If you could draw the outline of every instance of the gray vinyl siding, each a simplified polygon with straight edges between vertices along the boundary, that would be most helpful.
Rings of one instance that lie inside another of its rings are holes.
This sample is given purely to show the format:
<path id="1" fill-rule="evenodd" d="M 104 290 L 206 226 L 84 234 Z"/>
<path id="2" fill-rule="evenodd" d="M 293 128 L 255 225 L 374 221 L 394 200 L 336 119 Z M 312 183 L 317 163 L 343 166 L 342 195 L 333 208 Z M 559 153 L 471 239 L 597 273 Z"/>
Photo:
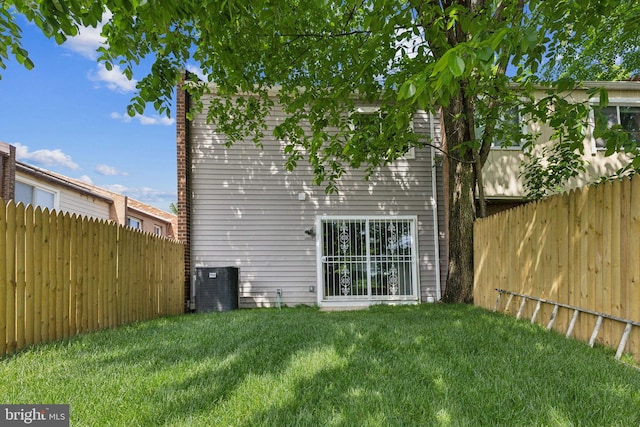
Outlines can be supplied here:
<path id="1" fill-rule="evenodd" d="M 216 267 L 235 266 L 240 268 L 240 307 L 272 306 L 276 305 L 276 289 L 282 289 L 282 303 L 288 305 L 317 304 L 316 239 L 304 233 L 306 229 L 314 227 L 317 215 L 417 215 L 418 234 L 420 294 L 423 301 L 437 296 L 436 267 L 441 261 L 436 258 L 433 207 L 431 148 L 427 147 L 416 150 L 415 160 L 400 160 L 379 169 L 369 181 L 364 181 L 364 171 L 349 171 L 339 182 L 339 194 L 326 195 L 323 187 L 313 186 L 313 169 L 305 162 L 300 161 L 295 171 L 289 174 L 285 169 L 284 144 L 272 136 L 272 129 L 282 117 L 282 112 L 275 106 L 261 149 L 248 142 L 237 143 L 228 149 L 224 147 L 225 136 L 214 133 L 201 114 L 192 123 L 190 131 L 192 164 L 191 256 L 193 275 L 196 267 Z M 428 114 L 415 116 L 414 130 L 429 136 Z M 306 201 L 298 200 L 299 193 L 305 193 Z"/>

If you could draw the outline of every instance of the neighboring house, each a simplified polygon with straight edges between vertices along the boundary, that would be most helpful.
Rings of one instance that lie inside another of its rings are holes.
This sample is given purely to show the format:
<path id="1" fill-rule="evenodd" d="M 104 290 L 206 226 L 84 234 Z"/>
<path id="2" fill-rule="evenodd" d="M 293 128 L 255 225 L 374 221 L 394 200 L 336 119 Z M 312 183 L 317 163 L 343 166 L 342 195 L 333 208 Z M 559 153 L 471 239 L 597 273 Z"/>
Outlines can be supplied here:
<path id="1" fill-rule="evenodd" d="M 87 184 L 77 180 L 73 180 L 74 182 L 108 198 L 112 201 L 110 208 L 109 218 L 120 224 L 126 225 L 132 228 L 139 229 L 145 232 L 172 238 L 176 238 L 177 221 L 177 216 L 171 213 L 143 203 L 124 195 L 96 186 Z"/>
<path id="2" fill-rule="evenodd" d="M 16 161 L 15 154 L 15 147 L 0 142 L 0 156 L 1 198 L 54 210 L 114 222 L 166 237 L 174 238 L 178 218 L 172 214 L 134 200 L 126 196 L 49 171 Z"/>
<path id="3" fill-rule="evenodd" d="M 524 155 L 521 145 L 515 144 L 508 148 L 494 147 L 490 153 L 483 170 L 483 176 L 489 214 L 523 203 L 525 195 L 524 182 L 520 174 L 522 170 L 521 165 Z M 623 81 L 619 82 L 589 82 L 584 84 L 585 88 L 606 87 L 610 104 L 603 112 L 607 117 L 610 124 L 619 124 L 630 133 L 636 141 L 640 141 L 640 81 Z M 593 138 L 591 134 L 593 127 L 593 115 L 584 142 L 584 158 L 587 162 L 586 171 L 568 182 L 564 189 L 569 190 L 597 181 L 600 177 L 611 175 L 628 163 L 628 157 L 620 153 L 605 157 L 604 142 Z M 528 131 L 541 134 L 536 145 L 537 151 L 551 139 L 552 130 L 546 126 L 528 125 Z M 577 103 L 588 103 L 594 106 L 598 104 L 598 99 L 589 99 L 585 89 L 577 89 L 567 94 L 567 99 Z"/>
<path id="4" fill-rule="evenodd" d="M 191 122 L 185 118 L 190 105 L 187 93 L 178 89 L 177 118 L 179 240 L 185 243 L 185 286 L 185 293 L 193 308 L 198 297 L 198 270 L 207 267 L 237 267 L 239 271 L 239 307 L 253 307 L 307 304 L 328 308 L 364 306 L 379 303 L 412 303 L 438 301 L 446 278 L 446 253 L 441 167 L 432 148 L 421 148 L 387 166 L 381 168 L 366 182 L 363 171 L 350 171 L 339 181 L 339 194 L 326 195 L 324 187 L 313 185 L 313 169 L 307 164 L 299 161 L 297 169 L 290 173 L 285 170 L 284 142 L 276 139 L 270 131 L 285 115 L 276 104 L 270 117 L 261 150 L 250 141 L 239 142 L 225 149 L 226 137 L 206 123 L 205 114 L 200 114 Z M 415 114 L 413 125 L 414 131 L 439 142 L 439 123 L 427 113 Z"/>

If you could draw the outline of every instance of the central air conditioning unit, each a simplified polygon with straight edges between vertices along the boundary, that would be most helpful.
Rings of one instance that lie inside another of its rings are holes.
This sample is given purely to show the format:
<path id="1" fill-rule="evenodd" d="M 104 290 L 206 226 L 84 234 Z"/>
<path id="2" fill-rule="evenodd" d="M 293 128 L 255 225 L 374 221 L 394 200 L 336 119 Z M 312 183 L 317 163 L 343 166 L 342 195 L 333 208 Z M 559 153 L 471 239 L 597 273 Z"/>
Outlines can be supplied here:
<path id="1" fill-rule="evenodd" d="M 196 287 L 195 292 L 196 308 L 196 312 L 226 311 L 230 311 L 238 308 L 238 286 L 239 270 L 235 267 L 198 267 L 196 270 Z"/>

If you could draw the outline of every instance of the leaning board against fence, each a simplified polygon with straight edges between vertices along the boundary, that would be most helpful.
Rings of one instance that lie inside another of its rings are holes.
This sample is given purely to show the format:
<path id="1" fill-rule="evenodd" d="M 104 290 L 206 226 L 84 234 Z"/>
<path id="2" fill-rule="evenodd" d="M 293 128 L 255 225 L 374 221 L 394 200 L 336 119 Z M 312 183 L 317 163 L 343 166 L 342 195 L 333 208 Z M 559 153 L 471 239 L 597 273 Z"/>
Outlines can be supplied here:
<path id="1" fill-rule="evenodd" d="M 476 304 L 493 310 L 498 294 L 495 289 L 506 290 L 636 322 L 640 322 L 640 175 L 632 178 L 582 188 L 502 212 L 477 221 L 474 228 L 475 264 L 474 300 Z M 573 320 L 574 310 L 560 307 L 556 315 L 553 329 L 563 334 L 572 326 L 572 336 L 587 342 L 591 340 L 599 316 L 584 313 Z M 596 342 L 616 349 L 625 331 L 626 323 L 605 318 L 600 326 Z M 517 295 L 509 306 L 505 307 L 507 299 L 503 298 L 499 310 L 532 319 L 537 304 L 532 300 L 523 304 Z M 635 327 L 631 329 L 625 351 L 632 353 L 635 359 L 640 360 L 640 328 Z M 535 318 L 538 323 L 547 325 L 555 307 L 550 304 L 542 304 Z"/>
<path id="2" fill-rule="evenodd" d="M 77 334 L 167 315 L 180 314 L 184 311 L 183 281 L 183 245 L 179 242 L 137 231 L 113 223 L 27 206 L 11 202 L 5 203 L 0 200 L 0 356 L 20 349 L 28 345 L 67 338 Z"/>

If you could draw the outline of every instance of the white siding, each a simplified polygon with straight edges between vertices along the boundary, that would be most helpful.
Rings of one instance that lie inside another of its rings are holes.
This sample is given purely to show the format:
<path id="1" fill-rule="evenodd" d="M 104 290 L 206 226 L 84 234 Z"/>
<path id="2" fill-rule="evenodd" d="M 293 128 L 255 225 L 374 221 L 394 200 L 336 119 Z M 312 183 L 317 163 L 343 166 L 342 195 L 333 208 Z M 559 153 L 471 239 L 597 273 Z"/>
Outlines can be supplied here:
<path id="1" fill-rule="evenodd" d="M 81 216 L 85 216 L 100 219 L 109 220 L 109 204 L 104 200 L 91 197 L 87 195 L 81 194 L 68 189 L 60 189 L 60 211 L 65 212 L 74 213 Z"/>
<path id="2" fill-rule="evenodd" d="M 256 148 L 251 142 L 237 143 L 228 149 L 223 146 L 224 136 L 216 134 L 206 124 L 202 115 L 195 120 L 190 131 L 192 156 L 192 183 L 191 250 L 192 268 L 236 266 L 240 268 L 240 307 L 273 306 L 276 302 L 276 289 L 282 289 L 282 304 L 316 304 L 316 255 L 315 238 L 305 234 L 305 230 L 315 226 L 316 215 L 418 215 L 419 276 L 422 300 L 437 296 L 436 269 L 439 261 L 435 259 L 432 171 L 430 148 L 417 149 L 415 160 L 400 160 L 379 170 L 369 181 L 364 181 L 364 171 L 350 171 L 339 182 L 339 194 L 326 195 L 323 187 L 314 186 L 312 168 L 303 161 L 292 174 L 285 171 L 284 143 L 273 138 L 271 129 L 281 117 L 281 110 L 274 110 L 269 129 L 265 134 L 263 149 Z M 415 117 L 414 130 L 429 136 L 430 130 L 427 113 Z M 305 201 L 298 200 L 301 193 L 305 193 Z"/>

